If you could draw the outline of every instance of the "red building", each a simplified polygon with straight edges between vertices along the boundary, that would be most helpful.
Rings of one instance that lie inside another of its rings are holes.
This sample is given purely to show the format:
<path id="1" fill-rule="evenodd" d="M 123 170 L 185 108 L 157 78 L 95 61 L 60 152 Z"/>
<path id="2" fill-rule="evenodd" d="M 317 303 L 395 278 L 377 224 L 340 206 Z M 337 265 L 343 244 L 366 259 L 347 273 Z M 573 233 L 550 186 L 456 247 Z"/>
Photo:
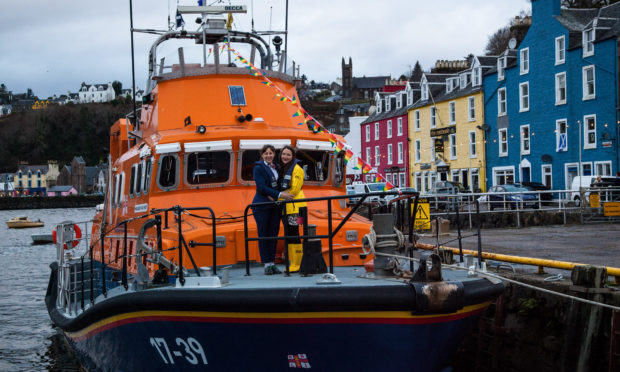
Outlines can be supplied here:
<path id="1" fill-rule="evenodd" d="M 397 187 L 409 187 L 408 171 L 409 167 L 408 118 L 407 107 L 411 98 L 410 85 L 405 85 L 406 89 L 391 93 L 375 93 L 376 111 L 360 124 L 361 128 L 361 154 L 365 161 L 373 167 L 373 171 L 365 175 L 364 182 L 371 182 L 377 172 Z"/>

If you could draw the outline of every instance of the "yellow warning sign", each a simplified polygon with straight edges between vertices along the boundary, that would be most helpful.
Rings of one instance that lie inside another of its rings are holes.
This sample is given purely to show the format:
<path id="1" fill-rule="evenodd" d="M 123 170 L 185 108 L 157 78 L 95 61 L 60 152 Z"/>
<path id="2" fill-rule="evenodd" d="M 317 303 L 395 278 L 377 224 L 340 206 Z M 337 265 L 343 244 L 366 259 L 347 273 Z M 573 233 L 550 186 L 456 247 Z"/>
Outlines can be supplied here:
<path id="1" fill-rule="evenodd" d="M 431 229 L 430 222 L 430 205 L 427 200 L 419 201 L 417 208 L 415 212 L 414 227 L 416 229 Z M 414 207 L 412 204 L 412 209 Z"/>
<path id="2" fill-rule="evenodd" d="M 590 207 L 593 208 L 599 208 L 600 206 L 600 199 L 599 194 L 595 193 L 591 193 L 589 196 L 590 203 Z"/>
<path id="3" fill-rule="evenodd" d="M 620 202 L 607 202 L 603 203 L 603 208 L 604 216 L 620 216 Z"/>

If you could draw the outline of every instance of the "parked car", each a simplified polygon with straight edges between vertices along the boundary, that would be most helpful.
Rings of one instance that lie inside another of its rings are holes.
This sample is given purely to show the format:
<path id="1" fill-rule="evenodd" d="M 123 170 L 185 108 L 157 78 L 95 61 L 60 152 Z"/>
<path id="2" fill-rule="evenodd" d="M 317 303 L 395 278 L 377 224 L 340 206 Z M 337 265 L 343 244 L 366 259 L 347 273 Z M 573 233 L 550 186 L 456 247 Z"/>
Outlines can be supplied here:
<path id="1" fill-rule="evenodd" d="M 486 196 L 486 201 L 488 204 L 489 210 L 494 210 L 495 208 L 512 209 L 523 206 L 524 207 L 539 208 L 539 199 L 537 194 L 532 193 L 526 188 L 520 185 L 512 184 L 506 184 L 504 185 L 498 185 L 490 188 Z"/>
<path id="2" fill-rule="evenodd" d="M 389 191 L 413 192 L 416 192 L 416 189 L 412 187 L 404 187 L 400 188 L 395 188 Z M 400 195 L 386 195 L 384 199 L 386 203 L 388 203 L 393 199 L 399 196 Z"/>
<path id="3" fill-rule="evenodd" d="M 460 183 L 451 181 L 437 181 L 431 189 L 430 188 L 428 199 L 432 206 L 438 209 L 455 209 L 463 202 L 464 196 L 460 194 L 472 193 Z M 444 196 L 441 194 L 447 194 Z"/>
<path id="4" fill-rule="evenodd" d="M 553 193 L 549 192 L 550 188 L 539 182 L 523 182 L 519 183 L 514 183 L 514 185 L 524 187 L 529 190 L 537 192 L 541 200 L 544 204 L 549 204 L 553 199 Z"/>
<path id="5" fill-rule="evenodd" d="M 383 183 L 356 183 L 351 185 L 347 185 L 347 195 L 360 194 L 382 191 L 385 184 Z M 363 203 L 370 203 L 378 204 L 386 202 L 379 196 L 370 196 L 365 199 Z M 362 197 L 349 197 L 349 203 L 355 203 Z"/>

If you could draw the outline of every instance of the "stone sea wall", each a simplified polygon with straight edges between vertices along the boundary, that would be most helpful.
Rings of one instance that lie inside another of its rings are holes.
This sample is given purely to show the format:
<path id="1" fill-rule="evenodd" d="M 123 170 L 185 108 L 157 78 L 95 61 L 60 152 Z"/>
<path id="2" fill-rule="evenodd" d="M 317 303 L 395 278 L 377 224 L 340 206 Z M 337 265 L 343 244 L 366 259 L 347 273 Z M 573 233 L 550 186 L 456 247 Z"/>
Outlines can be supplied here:
<path id="1" fill-rule="evenodd" d="M 0 210 L 38 209 L 57 208 L 70 208 L 93 207 L 99 204 L 103 203 L 103 195 L 88 195 L 86 196 L 47 197 L 39 197 L 35 196 L 31 197 L 0 197 Z"/>

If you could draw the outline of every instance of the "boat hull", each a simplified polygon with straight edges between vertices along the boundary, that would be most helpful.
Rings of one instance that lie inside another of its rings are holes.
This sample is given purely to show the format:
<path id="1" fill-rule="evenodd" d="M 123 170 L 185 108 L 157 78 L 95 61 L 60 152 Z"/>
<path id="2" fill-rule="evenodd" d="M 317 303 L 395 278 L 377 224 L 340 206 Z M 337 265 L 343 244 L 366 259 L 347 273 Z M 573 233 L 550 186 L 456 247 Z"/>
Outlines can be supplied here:
<path id="1" fill-rule="evenodd" d="M 30 228 L 41 227 L 45 226 L 43 222 L 13 222 L 7 221 L 9 222 L 6 222 L 8 228 Z"/>
<path id="2" fill-rule="evenodd" d="M 438 316 L 412 316 L 407 312 L 348 312 L 340 314 L 330 313 L 267 313 L 263 314 L 167 311 L 148 311 L 122 314 L 104 320 L 77 332 L 66 332 L 65 335 L 86 364 L 105 371 L 173 370 L 192 371 L 276 371 L 297 368 L 327 371 L 400 369 L 411 371 L 439 371 L 448 366 L 458 345 L 475 323 L 487 304 L 479 304 L 455 313 Z"/>

